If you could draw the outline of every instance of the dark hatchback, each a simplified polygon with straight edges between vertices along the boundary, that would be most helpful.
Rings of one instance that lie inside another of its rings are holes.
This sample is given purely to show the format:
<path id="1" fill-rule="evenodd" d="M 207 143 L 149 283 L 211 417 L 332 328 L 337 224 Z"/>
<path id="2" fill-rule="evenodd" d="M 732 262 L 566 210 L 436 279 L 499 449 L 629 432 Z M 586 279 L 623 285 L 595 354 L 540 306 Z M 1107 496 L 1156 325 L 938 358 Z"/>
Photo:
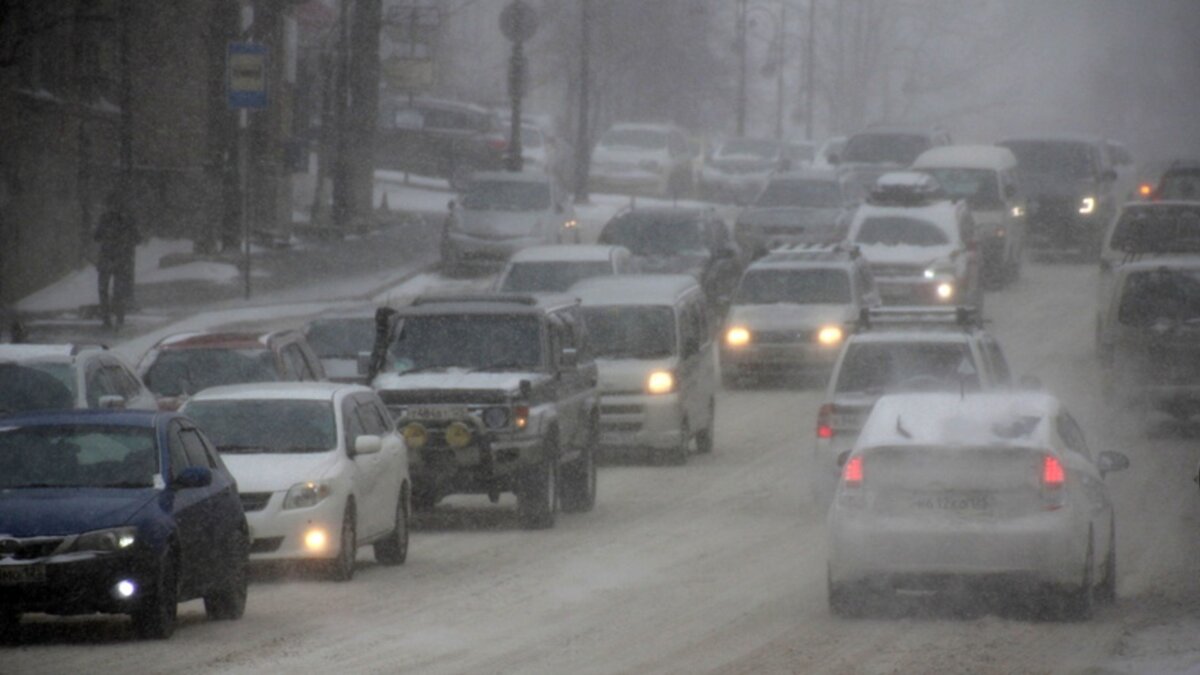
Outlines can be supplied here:
<path id="1" fill-rule="evenodd" d="M 60 615 L 99 613 L 129 613 L 135 633 L 142 638 L 167 638 L 173 633 L 178 602 L 203 597 L 209 619 L 238 619 L 244 612 L 247 588 L 248 530 L 234 480 L 213 447 L 191 420 L 178 414 L 149 411 L 81 411 L 33 413 L 0 419 L 0 635 L 10 641 L 19 638 L 21 614 L 37 612 Z"/>

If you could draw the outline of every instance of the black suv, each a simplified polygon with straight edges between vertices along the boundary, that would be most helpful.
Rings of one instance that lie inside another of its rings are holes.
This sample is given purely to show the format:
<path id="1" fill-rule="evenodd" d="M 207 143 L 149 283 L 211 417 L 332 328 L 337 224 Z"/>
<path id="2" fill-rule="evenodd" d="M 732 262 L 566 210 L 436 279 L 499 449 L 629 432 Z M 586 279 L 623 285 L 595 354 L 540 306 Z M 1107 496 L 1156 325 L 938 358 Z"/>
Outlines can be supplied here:
<path id="1" fill-rule="evenodd" d="M 475 171 L 502 169 L 508 144 L 507 131 L 496 114 L 488 109 L 461 102 L 419 98 L 411 102 L 405 97 L 381 100 L 378 133 L 376 143 L 376 168 L 408 172 L 447 179 L 455 190 L 461 190 Z"/>
<path id="2" fill-rule="evenodd" d="M 1115 214 L 1118 204 L 1117 172 L 1109 161 L 1109 154 L 1104 140 L 1085 136 L 1053 136 L 1009 139 L 997 144 L 1008 149 L 1016 156 L 1018 183 L 1027 200 L 1026 215 L 1027 241 L 1032 248 L 1050 253 L 1074 252 L 1090 259 L 1098 259 L 1104 235 Z"/>
<path id="3" fill-rule="evenodd" d="M 849 137 L 841 153 L 830 157 L 830 161 L 838 166 L 839 170 L 852 176 L 864 190 L 870 191 L 880 176 L 891 171 L 908 168 L 925 151 L 936 146 L 949 145 L 953 142 L 948 132 L 939 128 L 930 128 L 915 126 L 880 126 L 869 127 Z"/>
<path id="4" fill-rule="evenodd" d="M 519 520 L 526 529 L 553 527 L 558 507 L 573 513 L 592 510 L 596 488 L 595 451 L 599 433 L 597 367 L 589 351 L 578 299 L 561 296 L 493 295 L 427 296 L 402 309 L 380 308 L 376 315 L 377 333 L 366 374 L 395 419 L 408 445 L 414 507 L 430 509 L 444 496 L 455 493 L 486 494 L 495 502 L 503 491 L 517 495 Z"/>

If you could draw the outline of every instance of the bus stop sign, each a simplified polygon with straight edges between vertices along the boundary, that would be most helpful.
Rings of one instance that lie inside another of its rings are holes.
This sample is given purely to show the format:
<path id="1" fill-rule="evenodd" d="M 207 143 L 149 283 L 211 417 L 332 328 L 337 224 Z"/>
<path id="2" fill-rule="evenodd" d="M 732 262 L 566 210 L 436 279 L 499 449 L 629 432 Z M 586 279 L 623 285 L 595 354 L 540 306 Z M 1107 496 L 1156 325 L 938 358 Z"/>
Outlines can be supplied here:
<path id="1" fill-rule="evenodd" d="M 227 52 L 227 80 L 228 106 L 232 109 L 264 109 L 268 106 L 267 75 L 267 63 L 268 49 L 265 45 L 253 43 L 230 43 Z"/>

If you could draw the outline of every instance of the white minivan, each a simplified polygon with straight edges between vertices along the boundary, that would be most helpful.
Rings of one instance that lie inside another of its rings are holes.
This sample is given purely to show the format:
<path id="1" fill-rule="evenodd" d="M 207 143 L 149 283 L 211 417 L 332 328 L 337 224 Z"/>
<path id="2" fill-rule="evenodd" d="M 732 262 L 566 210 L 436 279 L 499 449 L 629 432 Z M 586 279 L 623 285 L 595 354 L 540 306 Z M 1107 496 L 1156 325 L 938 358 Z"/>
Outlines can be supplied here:
<path id="1" fill-rule="evenodd" d="M 714 440 L 716 385 L 716 368 L 703 291 L 695 278 L 687 275 L 640 275 L 594 278 L 577 283 L 569 292 L 581 299 L 585 326 L 595 353 L 601 398 L 600 415 L 600 447 L 609 449 L 624 448 L 650 449 L 669 464 L 685 464 L 695 443 L 696 453 L 711 453 Z"/>

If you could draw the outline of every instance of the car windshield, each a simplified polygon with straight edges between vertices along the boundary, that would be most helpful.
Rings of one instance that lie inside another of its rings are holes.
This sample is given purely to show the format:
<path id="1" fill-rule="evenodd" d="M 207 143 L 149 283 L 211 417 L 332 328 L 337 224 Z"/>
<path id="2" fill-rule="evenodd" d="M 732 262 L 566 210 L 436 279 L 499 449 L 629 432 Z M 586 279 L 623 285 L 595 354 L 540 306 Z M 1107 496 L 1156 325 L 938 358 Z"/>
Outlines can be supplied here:
<path id="1" fill-rule="evenodd" d="M 932 169 L 921 169 L 935 178 L 945 194 L 954 199 L 965 199 L 971 209 L 994 210 L 1004 208 L 999 189 L 999 180 L 995 171 L 984 169 L 954 168 Z"/>
<path id="2" fill-rule="evenodd" d="M 847 143 L 842 156 L 842 162 L 876 164 L 893 164 L 901 166 L 908 166 L 923 152 L 930 147 L 929 139 L 917 134 L 860 134 L 851 138 Z"/>
<path id="3" fill-rule="evenodd" d="M 845 270 L 839 269 L 766 269 L 749 271 L 744 276 L 736 294 L 735 305 L 784 303 L 801 305 L 812 304 L 847 304 L 851 302 L 851 292 L 849 276 Z"/>
<path id="4" fill-rule="evenodd" d="M 667 135 L 659 131 L 647 129 L 612 129 L 603 134 L 599 142 L 602 146 L 617 148 L 631 148 L 645 150 L 659 150 L 667 148 Z"/>
<path id="5" fill-rule="evenodd" d="M 670 307 L 654 306 L 605 306 L 601 307 L 585 307 L 583 312 L 593 350 L 598 358 L 610 358 L 655 359 L 668 357 L 675 353 L 675 324 L 674 313 Z"/>
<path id="6" fill-rule="evenodd" d="M 53 362 L 34 362 L 26 361 L 19 364 L 27 368 L 34 369 L 51 376 L 65 387 L 73 396 L 77 393 L 76 384 L 76 372 L 72 365 L 67 363 Z"/>
<path id="7" fill-rule="evenodd" d="M 73 390 L 64 385 L 56 375 L 48 373 L 36 366 L 41 364 L 20 364 L 7 362 L 0 364 L 0 414 L 49 409 L 68 409 L 74 407 L 75 397 Z"/>
<path id="8" fill-rule="evenodd" d="M 470 184 L 462 197 L 462 207 L 473 210 L 526 211 L 543 210 L 549 208 L 551 200 L 550 186 L 546 183 L 531 181 L 479 180 Z"/>
<path id="9" fill-rule="evenodd" d="M 1179 252 L 1200 253 L 1200 206 L 1170 205 L 1128 206 L 1113 229 L 1110 244 L 1114 250 L 1132 252 Z"/>
<path id="10" fill-rule="evenodd" d="M 942 245 L 950 243 L 946 233 L 936 225 L 928 221 L 912 218 L 890 217 L 869 217 L 862 222 L 855 239 L 856 243 L 867 245 L 885 245 L 890 246 L 907 245 L 928 247 Z"/>
<path id="11" fill-rule="evenodd" d="M 620 217 L 606 225 L 600 235 L 598 243 L 624 246 L 636 255 L 668 255 L 686 251 L 704 250 L 705 246 L 702 236 L 700 225 L 694 216 L 650 216 L 633 212 Z"/>
<path id="12" fill-rule="evenodd" d="M 1126 278 L 1118 311 L 1118 319 L 1122 324 L 1138 327 L 1149 327 L 1161 324 L 1200 324 L 1200 269 L 1174 269 L 1164 268 L 1128 274 Z"/>
<path id="13" fill-rule="evenodd" d="M 100 425 L 37 425 L 0 427 L 0 489 L 52 487 L 129 488 L 148 488 L 154 486 L 154 478 L 160 471 L 160 459 L 153 428 Z"/>
<path id="14" fill-rule="evenodd" d="M 456 314 L 452 315 L 421 315 L 405 317 L 401 329 L 389 348 L 393 370 L 400 373 L 452 367 L 485 370 L 535 370 L 541 367 L 542 359 L 540 324 L 536 316 L 528 315 L 479 314 Z"/>
<path id="15" fill-rule="evenodd" d="M 1090 148 L 1089 144 L 1073 142 L 1016 141 L 1011 141 L 1000 144 L 1014 153 L 1018 163 L 1017 169 L 1019 174 L 1049 174 L 1075 179 L 1092 177 L 1093 171 Z"/>
<path id="16" fill-rule="evenodd" d="M 781 207 L 802 207 L 828 209 L 835 209 L 843 206 L 840 185 L 834 180 L 772 180 L 754 202 L 754 206 L 766 208 Z"/>
<path id="17" fill-rule="evenodd" d="M 318 320 L 309 325 L 305 335 L 310 346 L 320 358 L 331 358 L 354 359 L 361 352 L 370 351 L 374 343 L 375 331 L 375 319 L 368 317 L 349 318 Z"/>
<path id="18" fill-rule="evenodd" d="M 854 342 L 847 346 L 836 385 L 837 393 L 865 393 L 875 395 L 893 391 L 940 389 L 958 390 L 962 386 L 968 391 L 978 390 L 980 386 L 977 372 L 966 344 L 958 342 L 865 342 Z M 963 376 L 962 372 L 975 373 Z M 964 361 L 971 366 L 965 368 Z"/>
<path id="19" fill-rule="evenodd" d="M 1186 171 L 1174 170 L 1164 174 L 1154 194 L 1155 198 L 1166 200 L 1195 200 L 1200 199 L 1200 170 L 1190 170 Z"/>
<path id="20" fill-rule="evenodd" d="M 334 409 L 331 401 L 272 399 L 253 400 L 237 399 L 192 401 L 185 409 L 187 415 L 195 420 L 222 453 L 274 453 L 283 454 L 325 452 L 338 446 Z"/>
<path id="21" fill-rule="evenodd" d="M 722 145 L 718 154 L 719 157 L 743 156 L 749 156 L 761 159 L 774 159 L 780 155 L 781 147 L 777 142 L 767 140 L 749 139 L 735 139 L 726 142 Z"/>
<path id="22" fill-rule="evenodd" d="M 142 378 L 149 389 L 160 396 L 179 396 L 191 394 L 209 387 L 231 384 L 278 381 L 280 377 L 275 365 L 274 356 L 270 350 L 264 349 L 167 349 L 160 352 Z"/>
<path id="23" fill-rule="evenodd" d="M 556 261 L 552 262 L 531 262 L 515 263 L 510 267 L 499 290 L 509 292 L 563 292 L 579 281 L 588 278 L 613 274 L 612 264 L 606 261 Z"/>

